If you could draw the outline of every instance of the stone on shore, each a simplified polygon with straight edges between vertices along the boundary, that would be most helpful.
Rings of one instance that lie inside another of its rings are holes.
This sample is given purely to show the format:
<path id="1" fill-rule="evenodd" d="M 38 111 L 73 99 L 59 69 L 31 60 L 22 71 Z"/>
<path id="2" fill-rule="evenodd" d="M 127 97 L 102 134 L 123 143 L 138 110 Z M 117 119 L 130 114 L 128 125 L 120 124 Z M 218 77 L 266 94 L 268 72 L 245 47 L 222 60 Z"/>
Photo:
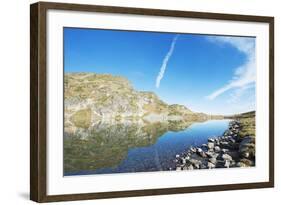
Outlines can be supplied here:
<path id="1" fill-rule="evenodd" d="M 204 158 L 208 157 L 207 156 L 205 152 L 203 151 L 201 152 L 199 152 L 198 155 Z"/>
<path id="2" fill-rule="evenodd" d="M 203 152 L 204 151 L 200 148 L 195 149 L 197 150 L 197 153 Z"/>
<path id="3" fill-rule="evenodd" d="M 223 154 L 222 156 L 222 160 L 223 158 L 226 162 L 226 160 L 231 161 L 232 159 L 232 157 L 231 156 L 227 154 Z"/>
<path id="4" fill-rule="evenodd" d="M 181 171 L 183 169 L 180 167 L 176 167 L 176 171 Z"/>
<path id="5" fill-rule="evenodd" d="M 182 163 L 182 164 L 186 164 L 186 159 L 184 158 L 181 159 Z"/>
<path id="6" fill-rule="evenodd" d="M 193 170 L 194 169 L 193 165 L 190 165 L 186 168 L 189 170 Z"/>
<path id="7" fill-rule="evenodd" d="M 220 150 L 221 150 L 219 146 L 215 146 L 214 148 L 215 152 L 220 152 Z"/>
<path id="8" fill-rule="evenodd" d="M 213 163 L 209 162 L 208 163 L 207 165 L 209 169 L 212 169 L 216 167 Z"/>
<path id="9" fill-rule="evenodd" d="M 207 144 L 202 144 L 202 147 L 207 148 L 208 147 Z"/>
<path id="10" fill-rule="evenodd" d="M 191 147 L 185 152 L 179 155 L 176 155 L 176 159 L 174 161 L 176 164 L 175 169 L 178 171 L 182 170 L 205 169 L 221 168 L 240 167 L 246 167 L 255 166 L 255 138 L 251 136 L 247 136 L 241 137 L 239 131 L 243 128 L 238 121 L 233 121 L 229 123 L 229 128 L 222 136 L 218 136 L 214 138 L 209 138 L 206 144 L 203 144 L 199 147 Z"/>
<path id="11" fill-rule="evenodd" d="M 230 164 L 230 161 L 228 160 L 226 160 L 224 166 L 227 168 L 229 168 Z"/>
<path id="12" fill-rule="evenodd" d="M 215 139 L 211 138 L 210 139 L 209 137 L 208 142 L 215 142 Z"/>
<path id="13" fill-rule="evenodd" d="M 214 164 L 216 164 L 217 161 L 216 158 L 210 158 L 209 161 Z"/>
<path id="14" fill-rule="evenodd" d="M 213 149 L 215 146 L 214 142 L 208 142 L 207 146 L 208 146 L 209 149 Z"/>
<path id="15" fill-rule="evenodd" d="M 226 153 L 230 150 L 226 149 L 221 149 L 221 151 L 224 153 Z"/>
<path id="16" fill-rule="evenodd" d="M 199 169 L 200 165 L 202 162 L 198 160 L 194 159 L 191 159 L 190 162 L 194 167 L 195 168 Z"/>
<path id="17" fill-rule="evenodd" d="M 194 153 L 196 152 L 196 148 L 192 147 L 191 146 L 190 150 L 193 154 Z"/>
<path id="18" fill-rule="evenodd" d="M 217 158 L 219 154 L 214 152 L 208 151 L 207 153 L 206 151 L 206 155 L 210 158 Z"/>

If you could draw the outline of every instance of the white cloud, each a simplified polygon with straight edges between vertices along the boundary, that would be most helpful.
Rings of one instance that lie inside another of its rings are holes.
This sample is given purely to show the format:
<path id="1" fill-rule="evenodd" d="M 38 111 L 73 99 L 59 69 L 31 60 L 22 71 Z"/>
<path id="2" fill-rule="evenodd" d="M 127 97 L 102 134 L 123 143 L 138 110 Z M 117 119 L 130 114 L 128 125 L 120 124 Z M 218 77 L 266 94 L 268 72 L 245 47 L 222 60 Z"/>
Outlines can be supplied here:
<path id="1" fill-rule="evenodd" d="M 178 33 L 173 39 L 168 52 L 163 60 L 162 65 L 159 72 L 157 77 L 156 80 L 156 88 L 159 88 L 161 81 L 164 76 L 165 72 L 168 62 L 174 51 L 175 46 L 179 35 Z"/>
<path id="2" fill-rule="evenodd" d="M 243 92 L 250 87 L 251 84 L 255 83 L 256 77 L 256 73 L 255 50 L 255 41 L 253 38 L 235 37 L 221 37 L 215 36 L 217 37 L 208 37 L 207 39 L 211 42 L 219 44 L 229 44 L 238 50 L 246 55 L 246 60 L 244 64 L 237 68 L 236 68 L 232 78 L 230 81 L 220 88 L 216 90 L 206 97 L 210 100 L 214 99 L 225 92 L 232 89 L 236 89 L 235 92 L 236 97 L 240 95 L 239 92 Z"/>
<path id="3" fill-rule="evenodd" d="M 249 94 L 247 91 L 256 87 L 255 86 L 252 82 L 251 84 L 244 86 L 238 89 L 236 89 L 230 94 L 230 98 L 227 101 L 227 103 L 232 104 L 236 104 L 241 102 L 241 98 L 243 98 L 243 102 L 245 102 L 244 99 L 245 97 L 249 97 Z M 250 94 L 251 96 L 252 94 L 252 93 Z"/>

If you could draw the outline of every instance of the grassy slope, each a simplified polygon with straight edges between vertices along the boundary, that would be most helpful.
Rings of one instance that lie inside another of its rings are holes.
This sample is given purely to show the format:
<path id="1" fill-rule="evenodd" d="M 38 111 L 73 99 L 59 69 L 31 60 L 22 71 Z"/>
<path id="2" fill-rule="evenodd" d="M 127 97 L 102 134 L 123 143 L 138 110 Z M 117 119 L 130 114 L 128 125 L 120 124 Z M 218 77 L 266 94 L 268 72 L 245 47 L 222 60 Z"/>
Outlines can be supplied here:
<path id="1" fill-rule="evenodd" d="M 251 111 L 251 112 L 244 113 L 235 115 L 230 117 L 231 118 L 236 119 L 240 121 L 242 125 L 242 130 L 240 132 L 241 137 L 243 137 L 247 135 L 254 136 L 255 136 L 255 111 Z"/>

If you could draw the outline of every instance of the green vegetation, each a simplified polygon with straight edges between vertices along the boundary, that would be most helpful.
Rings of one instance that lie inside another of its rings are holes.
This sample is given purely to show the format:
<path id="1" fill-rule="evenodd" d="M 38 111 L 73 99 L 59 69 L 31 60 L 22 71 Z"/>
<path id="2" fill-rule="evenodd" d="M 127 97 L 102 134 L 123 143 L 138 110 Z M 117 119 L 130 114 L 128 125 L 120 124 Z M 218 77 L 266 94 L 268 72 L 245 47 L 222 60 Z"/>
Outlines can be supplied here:
<path id="1" fill-rule="evenodd" d="M 193 112 L 184 106 L 183 105 L 173 104 L 174 105 L 170 105 L 169 108 L 169 116 L 176 115 L 185 115 L 192 114 Z"/>
<path id="2" fill-rule="evenodd" d="M 239 120 L 242 126 L 242 128 L 239 134 L 240 134 L 241 137 L 244 137 L 248 135 L 256 137 L 255 136 L 255 111 L 252 111 L 250 112 L 234 115 L 227 118 L 231 118 Z"/>
<path id="3" fill-rule="evenodd" d="M 128 80 L 122 77 L 118 76 L 113 76 L 109 74 L 105 74 L 85 73 L 69 73 L 65 75 L 64 83 L 65 89 L 65 99 L 72 99 L 70 98 L 79 96 L 81 100 L 93 97 L 92 92 L 105 93 L 109 91 L 117 91 L 121 89 L 126 90 L 125 88 L 131 89 L 131 86 Z"/>
<path id="4" fill-rule="evenodd" d="M 146 110 L 146 114 L 152 113 L 159 114 L 163 113 L 168 111 L 167 106 L 155 104 L 145 104 L 144 107 L 145 112 Z"/>
<path id="5" fill-rule="evenodd" d="M 90 127 L 91 123 L 91 109 L 87 108 L 87 109 L 80 110 L 76 112 L 71 116 L 71 120 L 74 124 L 77 127 L 82 128 L 86 128 Z"/>
<path id="6" fill-rule="evenodd" d="M 240 132 L 240 136 L 243 137 L 247 135 L 254 136 L 255 136 L 255 118 L 241 118 L 240 121 L 242 125 L 242 130 Z"/>

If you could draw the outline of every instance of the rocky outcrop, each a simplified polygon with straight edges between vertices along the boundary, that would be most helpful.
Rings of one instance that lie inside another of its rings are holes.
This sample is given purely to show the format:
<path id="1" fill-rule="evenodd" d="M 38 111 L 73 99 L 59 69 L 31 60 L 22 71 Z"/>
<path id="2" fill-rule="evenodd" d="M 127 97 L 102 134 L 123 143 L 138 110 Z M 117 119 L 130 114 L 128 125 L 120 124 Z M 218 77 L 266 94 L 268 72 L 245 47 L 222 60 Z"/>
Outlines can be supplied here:
<path id="1" fill-rule="evenodd" d="M 72 126 L 80 127 L 84 128 L 89 127 L 94 123 L 98 121 L 102 121 L 128 119 L 135 120 L 142 119 L 149 122 L 166 121 L 198 120 L 202 121 L 212 117 L 202 113 L 194 113 L 189 109 L 182 105 L 169 105 L 158 98 L 156 94 L 152 92 L 136 91 L 131 84 L 126 78 L 118 76 L 114 76 L 107 74 L 83 73 L 65 73 L 64 90 L 65 127 Z M 82 116 L 88 116 L 84 120 Z"/>
<path id="2" fill-rule="evenodd" d="M 214 138 L 209 138 L 207 144 L 204 144 L 200 147 L 191 147 L 185 152 L 180 155 L 177 155 L 175 161 L 175 169 L 178 170 L 208 169 L 219 168 L 244 167 L 255 166 L 255 137 L 249 135 L 245 136 L 241 136 L 239 132 L 243 129 L 243 125 L 237 120 L 235 120 L 230 122 L 228 130 L 221 136 Z"/>

